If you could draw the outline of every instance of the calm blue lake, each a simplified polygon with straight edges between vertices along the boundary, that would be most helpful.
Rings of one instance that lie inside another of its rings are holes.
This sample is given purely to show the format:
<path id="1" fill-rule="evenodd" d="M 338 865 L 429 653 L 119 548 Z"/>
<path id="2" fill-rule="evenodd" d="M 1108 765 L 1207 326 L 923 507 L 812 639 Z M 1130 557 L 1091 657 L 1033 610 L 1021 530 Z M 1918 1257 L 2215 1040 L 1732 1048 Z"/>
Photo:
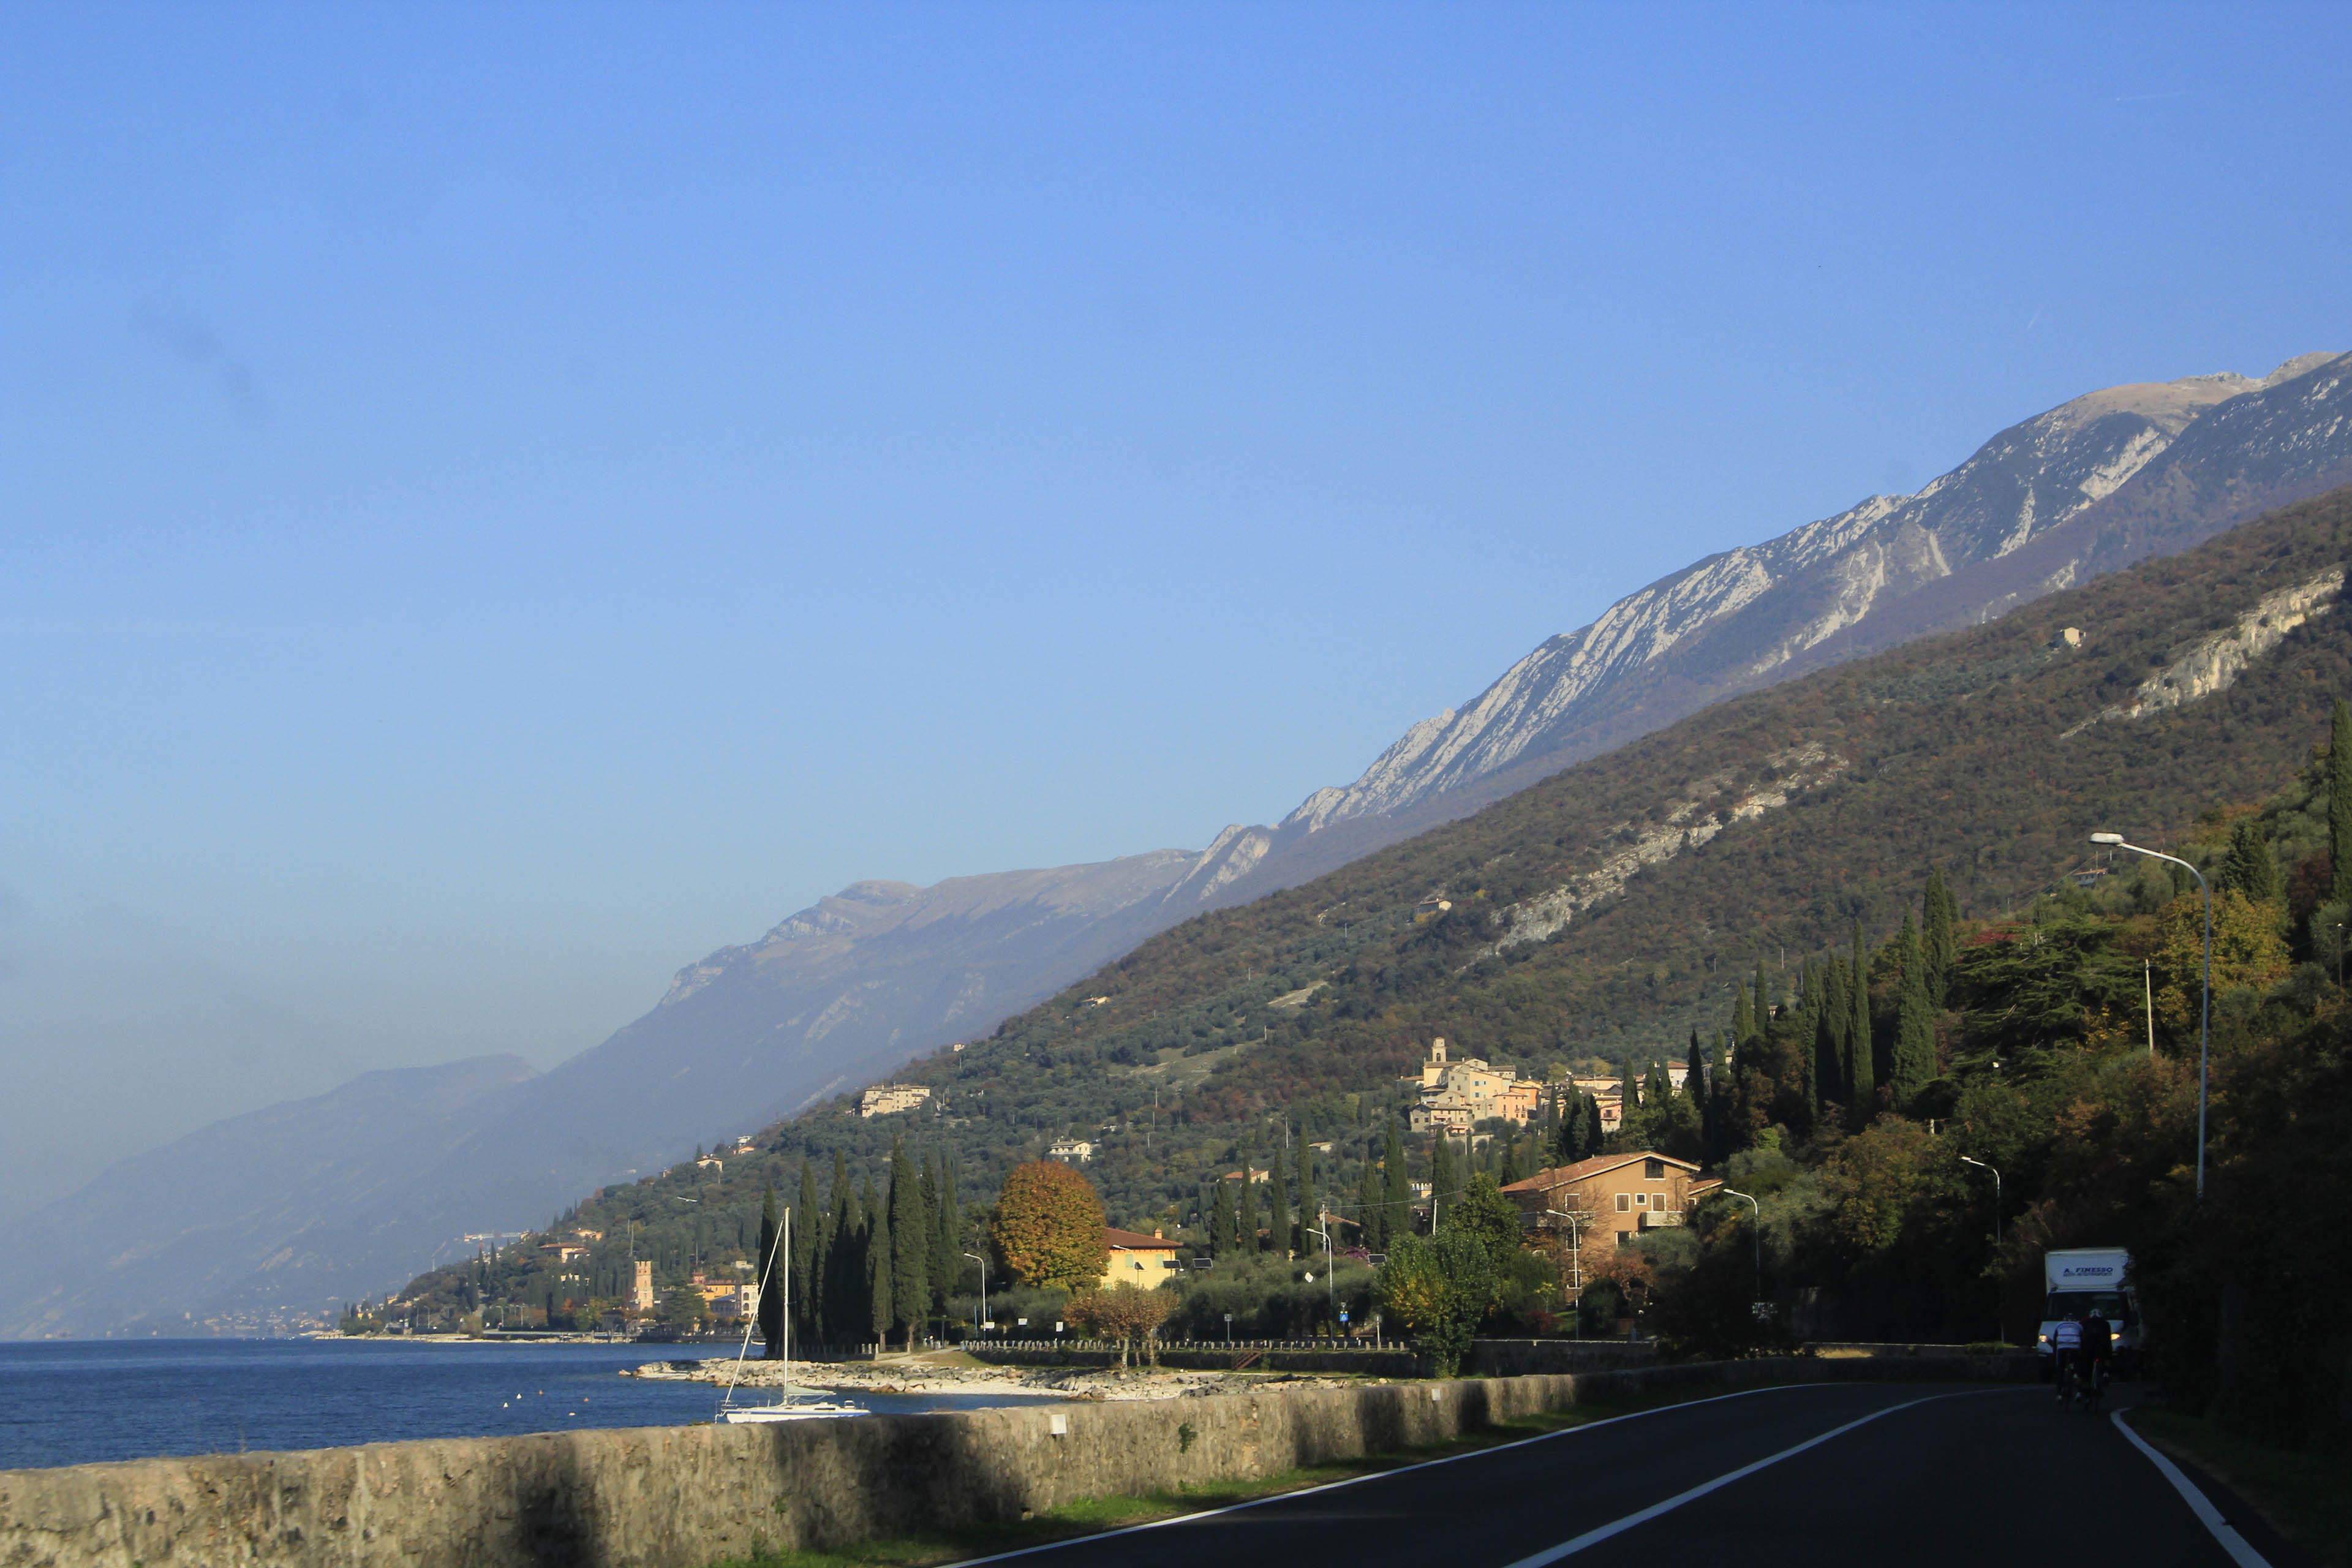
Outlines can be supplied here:
<path id="1" fill-rule="evenodd" d="M 695 1357 L 698 1348 L 430 1341 L 144 1340 L 0 1344 L 0 1469 L 252 1449 L 295 1449 L 431 1437 L 505 1435 L 608 1426 L 677 1425 L 710 1418 L 721 1394 L 710 1384 L 621 1378 L 618 1372 L 670 1355 Z M 856 1401 L 877 1412 L 916 1412 L 1022 1403 L 1034 1396 L 961 1393 L 932 1396 L 874 1394 Z"/>

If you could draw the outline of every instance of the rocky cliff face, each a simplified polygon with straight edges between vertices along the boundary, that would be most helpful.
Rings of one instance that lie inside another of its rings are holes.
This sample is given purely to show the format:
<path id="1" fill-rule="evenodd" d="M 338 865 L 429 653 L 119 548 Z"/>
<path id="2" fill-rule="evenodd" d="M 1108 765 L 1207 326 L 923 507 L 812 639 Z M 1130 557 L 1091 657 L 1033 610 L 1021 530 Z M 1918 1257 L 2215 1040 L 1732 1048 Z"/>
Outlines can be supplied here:
<path id="1" fill-rule="evenodd" d="M 1749 686 L 1847 628 L 1876 616 L 1899 622 L 1904 603 L 1927 584 L 2010 554 L 2118 491 L 2206 415 L 2238 399 L 2314 374 L 2333 356 L 2313 355 L 2290 362 L 2261 382 L 2230 374 L 2097 391 L 2000 433 L 1961 466 L 1909 497 L 1873 496 L 1849 510 L 1759 544 L 1709 558 L 1622 599 L 1589 626 L 1547 640 L 1464 708 L 1417 724 L 1349 788 L 1317 791 L 1279 826 L 1316 830 L 1350 817 L 1391 813 L 1502 771 L 1525 758 L 1566 750 L 1597 717 L 1619 710 L 1631 677 L 1701 644 L 1718 680 Z M 2342 426 L 2352 409 L 2329 398 L 2331 419 L 2243 420 L 2231 443 L 2250 460 L 2289 450 L 2352 457 Z"/>
<path id="2" fill-rule="evenodd" d="M 2260 380 L 2227 374 L 2095 391 L 1998 434 L 1963 464 L 1911 496 L 1880 496 L 1767 542 L 1710 557 L 1620 600 L 1589 626 L 1545 641 L 1470 702 L 1414 725 L 1350 786 L 1318 790 L 1277 826 L 1228 827 L 1202 866 L 1170 895 L 1212 906 L 1260 896 L 1468 811 L 1727 697 L 1829 663 L 1976 621 L 2149 555 L 2185 548 L 2251 515 L 2352 479 L 2352 357 L 2315 353 L 2292 360 Z"/>

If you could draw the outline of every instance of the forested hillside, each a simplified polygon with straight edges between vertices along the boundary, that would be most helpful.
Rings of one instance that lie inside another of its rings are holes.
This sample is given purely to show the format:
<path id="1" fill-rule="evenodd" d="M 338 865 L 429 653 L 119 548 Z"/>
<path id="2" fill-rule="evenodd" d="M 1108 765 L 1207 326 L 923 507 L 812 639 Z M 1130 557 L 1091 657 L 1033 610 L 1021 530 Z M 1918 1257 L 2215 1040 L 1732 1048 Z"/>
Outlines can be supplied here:
<path id="1" fill-rule="evenodd" d="M 849 1184 L 878 1181 L 893 1141 L 953 1157 L 967 1205 L 986 1204 L 1008 1167 L 1073 1134 L 1095 1144 L 1088 1170 L 1117 1225 L 1195 1224 L 1217 1174 L 1285 1152 L 1295 1182 L 1303 1131 L 1309 1167 L 1290 1202 L 1355 1194 L 1410 1095 L 1397 1081 L 1433 1036 L 1529 1072 L 1593 1056 L 1622 1063 L 1712 1048 L 1755 986 L 1792 1021 L 1809 963 L 1816 988 L 1862 931 L 1877 1044 L 1867 1100 L 1791 1042 L 1748 1051 L 1732 1073 L 1758 1072 L 1737 1137 L 1704 1152 L 1805 1143 L 1868 1125 L 1897 1066 L 1901 928 L 1935 868 L 1961 923 L 2027 910 L 2093 865 L 2086 835 L 2111 827 L 2148 845 L 2221 844 L 2226 816 L 2267 799 L 2285 824 L 2338 696 L 2352 691 L 2352 637 L 2334 603 L 2352 529 L 2352 494 L 2337 492 L 2245 525 L 2192 552 L 2040 601 L 2001 620 L 1725 703 L 1455 823 L 1295 889 L 1185 923 L 982 1040 L 913 1064 L 903 1077 L 935 1091 L 920 1111 L 867 1120 L 836 1102 L 772 1130 L 757 1155 L 606 1191 L 567 1221 L 604 1232 L 591 1273 L 567 1283 L 520 1254 L 486 1269 L 421 1279 L 406 1296 L 442 1308 L 469 1298 L 563 1302 L 595 1295 L 624 1236 L 672 1271 L 751 1246 L 762 1189 L 798 1194 L 804 1156 L 822 1178 L 839 1158 Z M 1927 1061 L 1902 1067 L 1915 1115 L 1957 1102 L 1956 1063 L 1978 1047 L 1953 1016 L 1941 1015 Z M 1490 1168 L 1533 1154 L 1496 1143 L 1480 1157 Z M 2101 897 L 2169 900 L 2170 884 Z M 1431 894 L 1452 905 L 1432 919 L 1415 913 Z M 1963 1310 L 1969 1292 L 1958 1289 L 1933 1311 Z M 2293 892 L 2305 923 L 2317 891 Z"/>

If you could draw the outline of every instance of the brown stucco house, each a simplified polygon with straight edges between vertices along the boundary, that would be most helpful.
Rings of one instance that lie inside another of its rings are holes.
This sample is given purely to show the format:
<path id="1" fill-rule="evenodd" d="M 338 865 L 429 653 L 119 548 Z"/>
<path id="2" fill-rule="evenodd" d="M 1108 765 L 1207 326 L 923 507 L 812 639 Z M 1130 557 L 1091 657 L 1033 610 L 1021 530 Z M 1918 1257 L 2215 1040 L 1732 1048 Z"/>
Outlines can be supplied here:
<path id="1" fill-rule="evenodd" d="M 1572 1236 L 1580 1262 L 1627 1244 L 1644 1231 L 1682 1226 L 1695 1200 L 1691 1189 L 1700 1169 L 1696 1163 L 1648 1151 L 1595 1156 L 1569 1166 L 1547 1169 L 1502 1189 L 1521 1209 L 1523 1224 L 1531 1231 L 1556 1233 L 1565 1241 Z"/>

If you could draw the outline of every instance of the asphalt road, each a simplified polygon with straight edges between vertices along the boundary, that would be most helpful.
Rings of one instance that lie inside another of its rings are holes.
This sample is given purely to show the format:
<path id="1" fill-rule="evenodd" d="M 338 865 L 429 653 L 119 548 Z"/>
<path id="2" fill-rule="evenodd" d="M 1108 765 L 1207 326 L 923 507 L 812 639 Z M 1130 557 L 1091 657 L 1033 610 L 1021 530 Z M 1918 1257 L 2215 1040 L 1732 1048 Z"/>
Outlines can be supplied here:
<path id="1" fill-rule="evenodd" d="M 1405 1563 L 1461 1568 L 1534 1568 L 1551 1560 L 1593 1568 L 1724 1561 L 1747 1568 L 1831 1568 L 1838 1564 L 1969 1565 L 2100 1564 L 2118 1568 L 2230 1568 L 2231 1559 L 2163 1475 L 2105 1416 L 2058 1411 L 2045 1387 L 1940 1385 L 1807 1384 L 1676 1406 L 1457 1458 L 1174 1522 L 1007 1554 L 1048 1568 L 1238 1568 L 1255 1564 Z"/>

